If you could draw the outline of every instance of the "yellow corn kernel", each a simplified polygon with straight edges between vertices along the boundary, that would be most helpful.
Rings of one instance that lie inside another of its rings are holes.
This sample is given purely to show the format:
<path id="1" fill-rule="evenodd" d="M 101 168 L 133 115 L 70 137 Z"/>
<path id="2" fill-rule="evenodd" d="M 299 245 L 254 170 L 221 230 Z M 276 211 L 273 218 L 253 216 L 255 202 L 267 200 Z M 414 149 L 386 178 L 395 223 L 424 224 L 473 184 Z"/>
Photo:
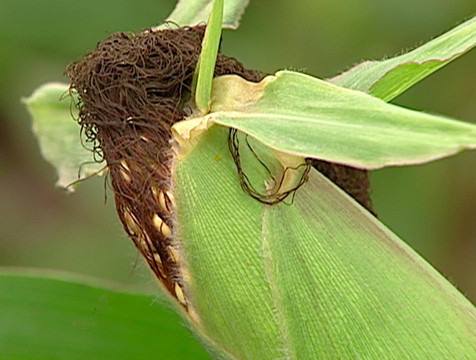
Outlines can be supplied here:
<path id="1" fill-rule="evenodd" d="M 154 214 L 152 221 L 157 230 L 165 237 L 171 237 L 172 234 L 171 231 L 170 227 L 157 215 L 159 214 Z"/>
<path id="2" fill-rule="evenodd" d="M 186 305 L 186 300 L 182 289 L 178 283 L 176 282 L 174 287 L 175 293 L 179 302 L 183 304 L 184 305 Z"/>

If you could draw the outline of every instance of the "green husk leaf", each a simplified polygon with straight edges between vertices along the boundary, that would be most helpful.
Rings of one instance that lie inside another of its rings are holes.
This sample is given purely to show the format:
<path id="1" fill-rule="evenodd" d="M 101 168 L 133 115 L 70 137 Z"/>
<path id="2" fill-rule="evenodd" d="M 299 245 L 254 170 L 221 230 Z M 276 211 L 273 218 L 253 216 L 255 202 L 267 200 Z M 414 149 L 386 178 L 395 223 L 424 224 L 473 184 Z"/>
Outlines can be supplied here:
<path id="1" fill-rule="evenodd" d="M 343 73 L 329 80 L 336 85 L 369 93 L 386 101 L 390 101 L 429 75 L 472 49 L 476 44 L 476 16 L 450 31 L 407 53 L 390 59 L 379 61 L 369 61 L 362 63 Z"/>
<path id="2" fill-rule="evenodd" d="M 314 358 L 318 353 L 320 359 L 430 359 L 471 358 L 476 356 L 476 308 L 423 259 L 375 218 L 364 210 L 326 178 L 312 169 L 309 182 L 297 193 L 293 206 L 282 204 L 264 209 L 263 241 L 269 248 L 269 266 L 276 280 L 273 289 L 276 301 L 281 307 L 281 320 L 289 346 L 296 359 Z"/>
<path id="3" fill-rule="evenodd" d="M 177 241 L 180 246 L 187 276 L 184 288 L 197 328 L 238 359 L 470 359 L 476 357 L 476 312 L 471 303 L 419 256 L 355 202 L 315 170 L 311 170 L 309 181 L 298 190 L 293 203 L 270 206 L 258 202 L 241 190 L 235 165 L 228 150 L 228 129 L 213 124 L 207 131 L 189 133 L 191 149 L 182 148 L 174 173 L 174 180 L 177 216 Z M 268 175 L 245 146 L 241 154 L 247 175 L 257 183 L 266 181 Z M 267 165 L 276 174 L 279 163 L 267 161 Z M 255 141 L 252 148 L 261 153 L 264 148 Z M 187 139 L 180 138 L 181 145 Z"/>
<path id="4" fill-rule="evenodd" d="M 47 83 L 35 90 L 31 96 L 23 100 L 27 106 L 33 120 L 32 129 L 38 140 L 41 152 L 44 158 L 54 166 L 58 174 L 57 186 L 73 191 L 76 182 L 101 173 L 104 165 L 93 161 L 92 153 L 86 150 L 81 144 L 79 132 L 80 128 L 73 118 L 77 112 L 70 99 L 60 99 L 68 93 L 69 85 L 57 83 Z"/>
<path id="5" fill-rule="evenodd" d="M 205 351 L 187 329 L 179 317 L 164 300 L 157 301 L 155 296 L 136 290 L 126 290 L 117 284 L 111 284 L 64 274 L 39 272 L 39 270 L 22 271 L 3 269 L 0 273 L 0 358 L 12 360 L 19 359 L 144 359 L 148 358 L 179 359 L 210 359 Z"/>
<path id="6" fill-rule="evenodd" d="M 214 0 L 179 0 L 174 10 L 167 20 L 175 23 L 181 26 L 193 26 L 205 23 L 211 11 Z M 223 26 L 224 28 L 237 29 L 241 18 L 250 0 L 226 0 L 224 5 Z"/>
<path id="7" fill-rule="evenodd" d="M 194 84 L 191 85 L 194 90 L 195 103 L 197 107 L 202 114 L 208 113 L 210 106 L 210 101 L 215 65 L 221 36 L 221 32 L 223 12 L 223 6 L 224 0 L 215 0 L 209 19 L 202 44 L 202 50 L 197 65 L 194 76 Z"/>
<path id="8" fill-rule="evenodd" d="M 194 311 L 198 316 L 195 321 L 200 329 L 238 359 L 282 359 L 280 330 L 276 321 L 268 282 L 264 275 L 261 234 L 262 226 L 263 206 L 242 191 L 239 185 L 237 174 L 228 149 L 226 128 L 214 126 L 205 132 L 194 149 L 183 158 L 179 154 L 179 160 L 176 166 L 175 192 L 178 228 L 176 232 L 176 240 L 182 249 L 182 256 L 191 280 L 184 289 Z M 262 174 L 259 167 L 254 166 L 252 173 Z"/>
<path id="9" fill-rule="evenodd" d="M 303 157 L 320 159 L 366 169 L 373 169 L 396 165 L 419 164 L 455 154 L 463 150 L 476 148 L 476 126 L 471 124 L 411 110 L 392 105 L 374 97 L 360 92 L 340 87 L 307 75 L 288 71 L 282 71 L 273 76 L 269 76 L 258 84 L 247 81 L 237 76 L 225 76 L 215 79 L 213 87 L 211 114 L 202 118 L 204 122 L 211 122 L 239 129 L 274 149 Z"/>

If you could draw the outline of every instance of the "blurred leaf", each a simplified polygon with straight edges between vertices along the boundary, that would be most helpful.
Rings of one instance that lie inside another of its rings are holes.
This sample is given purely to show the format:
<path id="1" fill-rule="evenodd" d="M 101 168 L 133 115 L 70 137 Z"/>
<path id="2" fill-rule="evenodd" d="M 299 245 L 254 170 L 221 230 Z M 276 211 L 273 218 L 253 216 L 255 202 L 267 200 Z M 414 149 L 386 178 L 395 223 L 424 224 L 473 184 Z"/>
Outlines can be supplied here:
<path id="1" fill-rule="evenodd" d="M 81 146 L 80 135 L 80 128 L 77 122 L 73 120 L 72 113 L 77 113 L 69 98 L 61 100 L 68 92 L 69 86 L 65 84 L 55 83 L 49 83 L 43 85 L 34 91 L 32 95 L 24 100 L 33 119 L 33 130 L 39 142 L 41 152 L 44 158 L 54 166 L 58 174 L 58 179 L 56 185 L 71 190 L 75 190 L 71 185 L 75 182 L 100 173 L 105 166 L 93 161 L 92 153 Z"/>
<path id="2" fill-rule="evenodd" d="M 192 151 L 180 152 L 174 181 L 177 215 L 177 237 L 187 269 L 184 291 L 189 297 L 189 310 L 202 331 L 239 359 L 467 359 L 476 358 L 476 312 L 473 306 L 448 282 L 427 263 L 353 200 L 315 170 L 311 170 L 310 179 L 297 192 L 294 203 L 268 206 L 253 199 L 240 188 L 236 168 L 228 149 L 228 129 L 215 125 L 208 130 L 189 139 L 194 145 Z M 241 155 L 247 176 L 267 181 L 266 171 L 245 145 Z M 268 168 L 284 172 L 274 164 L 267 163 Z M 262 152 L 256 141 L 253 147 L 256 152 Z"/>
<path id="3" fill-rule="evenodd" d="M 197 82 L 191 86 L 195 91 L 195 101 L 198 108 L 201 113 L 204 114 L 208 113 L 210 106 L 210 101 L 215 65 L 221 36 L 222 28 L 223 6 L 224 0 L 216 0 L 209 18 L 202 44 L 202 49 L 193 79 Z"/>
<path id="4" fill-rule="evenodd" d="M 200 24 L 205 24 L 213 6 L 214 0 L 179 0 L 174 10 L 167 20 L 174 22 L 181 26 L 194 26 Z M 224 0 L 223 28 L 237 29 L 239 25 L 239 22 L 250 0 Z"/>
<path id="5" fill-rule="evenodd" d="M 119 285 L 105 286 L 69 276 L 55 274 L 43 275 L 21 272 L 12 272 L 4 269 L 0 274 L 0 358 L 12 360 L 17 359 L 144 359 L 148 358 L 179 359 L 209 359 L 209 357 L 186 328 L 177 314 L 162 304 L 158 304 L 154 296 L 134 293 L 122 290 Z"/>
<path id="6" fill-rule="evenodd" d="M 476 45 L 476 16 L 450 31 L 408 53 L 384 61 L 369 61 L 362 63 L 338 76 L 329 81 L 340 86 L 369 93 L 386 101 L 390 101 L 429 75 L 470 50 Z"/>
<path id="7" fill-rule="evenodd" d="M 302 74 L 282 70 L 274 76 L 269 76 L 259 83 L 249 82 L 237 76 L 226 76 L 215 79 L 212 96 L 212 113 L 202 118 L 204 122 L 212 122 L 238 129 L 259 140 L 271 148 L 291 154 L 345 164 L 360 168 L 374 169 L 394 165 L 418 164 L 454 154 L 463 150 L 476 148 L 476 126 L 468 123 L 460 122 L 395 106 L 360 92 L 339 87 L 321 80 Z"/>

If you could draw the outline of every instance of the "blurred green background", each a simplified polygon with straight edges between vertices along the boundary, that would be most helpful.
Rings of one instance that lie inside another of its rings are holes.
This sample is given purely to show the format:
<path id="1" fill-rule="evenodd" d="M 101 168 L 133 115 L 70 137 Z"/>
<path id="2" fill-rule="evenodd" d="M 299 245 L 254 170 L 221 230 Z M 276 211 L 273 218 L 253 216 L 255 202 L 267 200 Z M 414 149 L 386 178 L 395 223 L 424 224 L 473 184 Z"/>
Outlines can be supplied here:
<path id="1" fill-rule="evenodd" d="M 95 46 L 97 41 L 116 31 L 135 31 L 160 24 L 173 9 L 175 1 L 80 0 L 0 0 L 0 266 L 21 266 L 59 269 L 112 279 L 120 282 L 152 285 L 154 281 L 143 265 L 115 214 L 113 199 L 110 192 L 105 205 L 104 180 L 97 179 L 86 182 L 72 195 L 54 187 L 56 176 L 53 168 L 41 158 L 37 143 L 31 131 L 31 121 L 19 98 L 28 96 L 40 84 L 50 81 L 68 82 L 62 74 L 67 64 Z M 238 31 L 225 31 L 222 49 L 224 53 L 237 57 L 249 67 L 271 72 L 285 68 L 303 71 L 323 78 L 330 77 L 363 60 L 389 57 L 411 48 L 449 29 L 476 12 L 474 0 L 402 0 L 394 3 L 377 0 L 344 1 L 302 0 L 293 2 L 281 0 L 253 0 L 250 5 Z M 468 297 L 476 303 L 476 153 L 466 153 L 456 157 L 421 166 L 380 170 L 372 174 L 372 190 L 376 210 L 385 223 L 419 252 L 456 285 Z M 395 100 L 404 106 L 476 122 L 476 53 L 472 51 Z"/>

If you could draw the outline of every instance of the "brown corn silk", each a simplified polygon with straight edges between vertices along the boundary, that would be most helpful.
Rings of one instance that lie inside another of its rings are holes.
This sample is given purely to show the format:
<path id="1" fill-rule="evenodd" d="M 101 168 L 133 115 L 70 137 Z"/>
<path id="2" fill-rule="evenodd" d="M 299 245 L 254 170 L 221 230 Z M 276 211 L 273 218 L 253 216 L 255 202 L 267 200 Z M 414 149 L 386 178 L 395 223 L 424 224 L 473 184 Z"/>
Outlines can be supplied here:
<path id="1" fill-rule="evenodd" d="M 173 240 L 174 225 L 173 210 L 173 196 L 171 192 L 171 166 L 173 158 L 171 126 L 187 116 L 186 104 L 190 97 L 192 79 L 200 52 L 205 27 L 199 26 L 156 31 L 148 30 L 138 34 L 124 33 L 115 33 L 97 44 L 95 49 L 67 67 L 66 73 L 71 80 L 71 90 L 78 93 L 79 124 L 98 161 L 106 160 L 118 214 L 125 229 L 161 283 L 186 307 L 186 300 L 183 295 L 179 250 Z M 368 177 L 366 172 L 344 166 L 315 161 L 316 166 L 369 209 L 370 201 L 368 195 Z M 258 71 L 248 70 L 235 59 L 219 53 L 216 64 L 215 76 L 233 74 L 241 76 L 249 81 L 258 82 L 262 76 Z"/>

